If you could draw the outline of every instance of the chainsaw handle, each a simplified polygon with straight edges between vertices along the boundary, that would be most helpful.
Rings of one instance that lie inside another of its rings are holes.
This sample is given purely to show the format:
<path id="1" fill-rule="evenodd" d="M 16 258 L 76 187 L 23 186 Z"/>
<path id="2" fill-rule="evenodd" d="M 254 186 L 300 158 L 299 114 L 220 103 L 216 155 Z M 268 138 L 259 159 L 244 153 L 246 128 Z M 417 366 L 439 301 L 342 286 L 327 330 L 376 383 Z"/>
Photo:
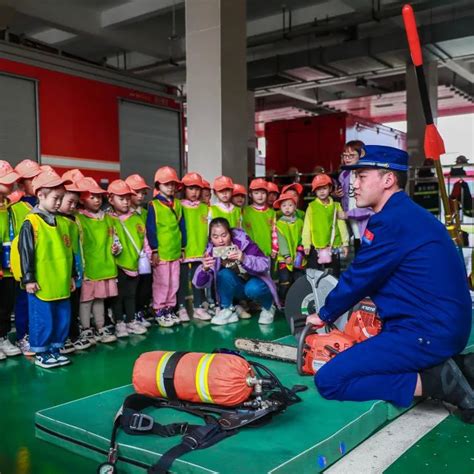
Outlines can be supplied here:
<path id="1" fill-rule="evenodd" d="M 298 340 L 296 361 L 298 374 L 301 375 L 307 375 L 303 372 L 303 368 L 304 362 L 303 355 L 306 337 L 307 337 L 311 330 L 316 330 L 320 328 L 311 324 L 306 324 L 301 332 Z"/>

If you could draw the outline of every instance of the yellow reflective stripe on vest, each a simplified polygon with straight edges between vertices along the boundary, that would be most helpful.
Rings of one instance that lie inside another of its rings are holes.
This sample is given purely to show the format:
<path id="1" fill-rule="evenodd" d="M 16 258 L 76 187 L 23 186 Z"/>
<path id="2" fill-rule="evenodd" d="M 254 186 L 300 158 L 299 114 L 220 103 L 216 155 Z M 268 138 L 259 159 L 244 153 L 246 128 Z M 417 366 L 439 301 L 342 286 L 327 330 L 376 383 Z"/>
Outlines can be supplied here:
<path id="1" fill-rule="evenodd" d="M 156 381 L 157 387 L 160 393 L 163 397 L 167 398 L 167 395 L 164 383 L 164 372 L 168 362 L 171 357 L 176 351 L 169 351 L 164 354 L 160 360 L 157 366 L 156 373 Z"/>
<path id="2" fill-rule="evenodd" d="M 216 354 L 204 354 L 201 358 L 198 364 L 195 381 L 196 386 L 196 390 L 202 402 L 209 403 L 214 403 L 209 391 L 208 378 L 209 369 L 212 362 Z"/>

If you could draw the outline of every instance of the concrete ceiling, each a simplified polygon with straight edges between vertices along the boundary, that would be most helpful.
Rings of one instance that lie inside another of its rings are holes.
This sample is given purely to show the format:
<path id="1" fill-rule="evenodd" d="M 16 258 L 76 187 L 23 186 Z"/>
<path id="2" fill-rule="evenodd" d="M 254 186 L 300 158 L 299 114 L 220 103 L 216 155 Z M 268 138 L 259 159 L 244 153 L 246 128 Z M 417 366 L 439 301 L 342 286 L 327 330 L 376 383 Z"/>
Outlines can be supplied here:
<path id="1" fill-rule="evenodd" d="M 254 90 L 261 110 L 270 110 L 278 107 L 316 113 L 332 110 L 364 110 L 373 118 L 386 103 L 400 102 L 405 86 L 405 67 L 408 55 L 400 14 L 403 1 L 396 0 L 247 0 L 248 85 Z M 88 60 L 127 70 L 142 77 L 181 85 L 185 85 L 185 43 L 184 0 L 0 0 L 0 27 L 21 38 L 28 38 Z M 474 74 L 474 2 L 470 0 L 414 0 L 412 4 L 416 12 L 426 59 L 439 62 L 439 86 L 454 87 L 459 92 L 455 100 L 444 99 L 445 110 L 468 110 L 472 105 Z M 385 105 L 386 114 L 400 115 L 400 107 L 394 105 L 392 110 Z"/>

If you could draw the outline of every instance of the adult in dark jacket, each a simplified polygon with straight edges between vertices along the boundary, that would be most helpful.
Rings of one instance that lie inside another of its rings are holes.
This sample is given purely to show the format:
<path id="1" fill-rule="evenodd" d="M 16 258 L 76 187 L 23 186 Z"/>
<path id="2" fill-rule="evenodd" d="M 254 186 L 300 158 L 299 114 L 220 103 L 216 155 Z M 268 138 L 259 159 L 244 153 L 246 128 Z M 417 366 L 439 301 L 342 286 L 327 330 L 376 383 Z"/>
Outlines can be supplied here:
<path id="1" fill-rule="evenodd" d="M 216 296 L 221 309 L 211 321 L 214 324 L 222 325 L 239 321 L 233 305 L 234 300 L 248 299 L 257 301 L 263 306 L 259 319 L 259 324 L 272 324 L 274 317 L 275 307 L 273 303 L 279 304 L 276 289 L 270 275 L 270 258 L 265 256 L 255 243 L 248 236 L 242 229 L 231 228 L 226 218 L 215 218 L 209 224 L 209 243 L 202 263 L 196 270 L 192 283 L 198 288 L 205 288 L 215 285 Z M 228 247 L 233 245 L 237 248 L 224 259 L 213 257 L 213 249 L 217 247 Z"/>

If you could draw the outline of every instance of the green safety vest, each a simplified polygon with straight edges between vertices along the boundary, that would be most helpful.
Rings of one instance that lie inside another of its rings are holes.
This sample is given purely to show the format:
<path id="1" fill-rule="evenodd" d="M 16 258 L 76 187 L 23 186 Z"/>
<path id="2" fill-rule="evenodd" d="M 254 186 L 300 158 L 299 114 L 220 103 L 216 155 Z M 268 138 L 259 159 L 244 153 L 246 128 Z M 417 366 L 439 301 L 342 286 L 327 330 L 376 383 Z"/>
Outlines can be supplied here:
<path id="1" fill-rule="evenodd" d="M 10 206 L 5 202 L 4 204 L 0 203 L 0 253 L 3 252 L 2 247 L 4 243 L 11 243 L 10 228 Z M 2 267 L 1 260 L 0 261 L 0 268 L 3 272 L 3 277 L 11 277 L 12 275 L 9 267 Z"/>
<path id="2" fill-rule="evenodd" d="M 19 201 L 10 207 L 12 213 L 14 230 L 15 235 L 19 235 L 20 230 L 24 220 L 29 213 L 32 209 L 32 206 L 28 203 L 24 201 Z"/>
<path id="3" fill-rule="evenodd" d="M 187 243 L 185 249 L 185 259 L 198 258 L 203 256 L 208 242 L 208 206 L 202 203 L 195 207 L 187 207 L 186 205 L 182 205 L 186 227 Z"/>
<path id="4" fill-rule="evenodd" d="M 148 209 L 144 208 L 145 207 L 141 207 L 134 210 L 134 214 L 139 215 L 142 220 L 145 225 L 146 225 L 147 217 L 148 213 Z"/>
<path id="5" fill-rule="evenodd" d="M 330 198 L 330 203 L 326 206 L 317 198 L 310 203 L 306 211 L 307 215 L 309 212 L 312 245 L 317 249 L 320 248 L 324 248 L 330 245 L 331 232 L 334 219 L 334 211 L 336 206 L 336 212 L 342 210 L 340 203 L 334 201 Z M 335 235 L 333 245 L 333 247 L 339 247 L 342 245 L 342 241 L 336 217 L 335 228 Z"/>
<path id="6" fill-rule="evenodd" d="M 118 217 L 113 217 L 116 231 L 122 246 L 122 252 L 116 256 L 116 262 L 119 267 L 131 271 L 136 272 L 138 269 L 139 253 L 137 253 L 137 249 L 141 252 L 144 246 L 145 232 L 145 225 L 140 215 L 136 214 L 133 214 L 124 221 L 120 221 Z M 132 238 L 135 245 L 131 242 L 130 237 Z M 127 229 L 128 233 L 124 231 L 124 227 Z"/>
<path id="7" fill-rule="evenodd" d="M 237 228 L 241 227 L 241 209 L 235 205 L 232 211 L 228 212 L 224 210 L 219 206 L 211 205 L 209 209 L 211 219 L 220 217 L 227 219 L 231 228 Z"/>
<path id="8" fill-rule="evenodd" d="M 304 223 L 301 218 L 297 218 L 293 223 L 281 220 L 278 220 L 276 224 L 277 230 L 286 240 L 289 250 L 289 254 L 293 262 L 294 262 L 297 252 L 297 247 L 301 245 L 302 239 L 302 231 Z M 283 256 L 279 254 L 278 258 L 278 262 L 284 262 L 285 260 Z M 293 264 L 289 264 L 291 265 L 286 265 L 291 272 L 293 269 Z M 303 265 L 305 262 L 303 260 Z"/>
<path id="9" fill-rule="evenodd" d="M 305 215 L 305 211 L 304 211 L 300 209 L 296 209 L 296 216 L 304 221 Z M 276 218 L 278 219 L 283 216 L 281 209 L 278 209 L 276 213 Z"/>
<path id="10" fill-rule="evenodd" d="M 102 219 L 91 218 L 84 215 L 85 214 L 77 213 L 76 220 L 79 226 L 84 260 L 84 275 L 86 279 L 96 281 L 105 280 L 117 277 L 117 268 L 115 260 L 111 250 L 114 239 L 114 223 L 112 217 L 106 214 Z"/>
<path id="11" fill-rule="evenodd" d="M 69 224 L 63 219 L 56 219 L 56 226 L 52 226 L 47 223 L 38 214 L 30 214 L 24 219 L 30 221 L 34 227 L 35 263 L 35 278 L 40 288 L 34 295 L 44 301 L 54 301 L 69 298 L 72 273 L 73 255 Z M 36 221 L 34 225 L 32 221 Z"/>
<path id="12" fill-rule="evenodd" d="M 243 211 L 242 226 L 245 231 L 253 241 L 257 244 L 260 249 L 266 256 L 270 256 L 272 249 L 272 229 L 275 218 L 275 211 L 270 208 L 263 210 L 259 210 L 251 206 L 246 206 Z"/>
<path id="13" fill-rule="evenodd" d="M 154 207 L 158 245 L 158 251 L 159 259 L 163 261 L 175 261 L 181 258 L 181 253 L 182 237 L 179 222 L 182 217 L 182 207 L 181 202 L 177 199 L 173 199 L 173 210 L 158 199 L 153 199 L 150 204 Z"/>

